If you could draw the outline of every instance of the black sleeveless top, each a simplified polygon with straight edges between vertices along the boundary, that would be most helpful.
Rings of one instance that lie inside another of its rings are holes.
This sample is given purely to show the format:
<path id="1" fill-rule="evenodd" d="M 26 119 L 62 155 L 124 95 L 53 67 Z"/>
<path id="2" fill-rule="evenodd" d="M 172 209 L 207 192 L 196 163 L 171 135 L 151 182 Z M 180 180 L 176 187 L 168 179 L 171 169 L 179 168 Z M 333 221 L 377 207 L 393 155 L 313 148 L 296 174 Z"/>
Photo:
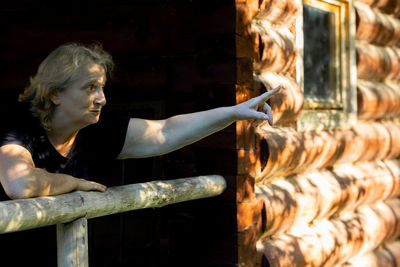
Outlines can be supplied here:
<path id="1" fill-rule="evenodd" d="M 21 107 L 16 115 L 8 119 L 2 116 L 0 130 L 0 146 L 7 144 L 17 144 L 22 146 L 29 150 L 32 156 L 35 166 L 54 173 L 63 173 L 71 175 L 78 178 L 82 178 L 95 181 L 99 179 L 113 160 L 114 161 L 121 151 L 123 147 L 130 118 L 108 111 L 106 107 L 103 110 L 98 123 L 86 127 L 78 132 L 77 138 L 68 158 L 61 155 L 53 146 L 50 142 L 45 131 L 40 124 L 38 119 L 32 116 L 24 104 Z M 1 187 L 0 200 L 4 200 L 8 199 Z"/>

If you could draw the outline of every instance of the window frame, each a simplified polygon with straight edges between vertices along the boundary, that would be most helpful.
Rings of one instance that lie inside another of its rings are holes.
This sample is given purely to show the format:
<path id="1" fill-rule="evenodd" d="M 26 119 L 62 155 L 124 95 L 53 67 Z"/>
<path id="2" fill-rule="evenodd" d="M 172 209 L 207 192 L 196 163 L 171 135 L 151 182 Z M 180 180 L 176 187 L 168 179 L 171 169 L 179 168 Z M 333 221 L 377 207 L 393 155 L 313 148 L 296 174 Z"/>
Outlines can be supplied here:
<path id="1" fill-rule="evenodd" d="M 335 42 L 330 49 L 334 47 L 333 53 L 336 59 L 333 66 L 338 71 L 334 74 L 336 87 L 336 100 L 328 99 L 324 100 L 304 95 L 304 102 L 303 109 L 297 121 L 297 127 L 299 131 L 338 128 L 348 128 L 356 122 L 357 118 L 357 105 L 356 90 L 357 76 L 356 72 L 355 37 L 355 16 L 353 2 L 352 0 L 303 0 L 302 10 L 296 22 L 296 41 L 299 52 L 296 64 L 296 79 L 304 94 L 304 43 L 303 20 L 303 5 L 306 4 L 312 7 L 326 11 L 333 12 L 335 20 L 333 26 L 335 29 L 331 36 L 334 36 Z"/>

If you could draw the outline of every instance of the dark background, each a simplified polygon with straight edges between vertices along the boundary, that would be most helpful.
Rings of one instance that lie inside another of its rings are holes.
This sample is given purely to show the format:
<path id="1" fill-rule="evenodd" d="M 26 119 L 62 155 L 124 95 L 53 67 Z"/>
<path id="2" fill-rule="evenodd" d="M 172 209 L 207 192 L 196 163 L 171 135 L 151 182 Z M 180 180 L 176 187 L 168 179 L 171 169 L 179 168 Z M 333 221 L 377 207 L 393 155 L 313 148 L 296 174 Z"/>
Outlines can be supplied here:
<path id="1" fill-rule="evenodd" d="M 27 84 L 30 76 L 34 75 L 39 64 L 53 49 L 67 42 L 100 42 L 105 50 L 112 54 L 117 67 L 114 76 L 106 85 L 107 107 L 132 116 L 150 119 L 162 119 L 173 115 L 203 110 L 215 107 L 235 104 L 236 63 L 235 52 L 235 0 L 206 1 L 202 0 L 184 1 L 108 1 L 93 1 L 52 2 L 48 1 L 9 1 L 0 7 L 0 111 L 3 117 L 13 118 L 11 111 L 17 100 L 17 96 Z M 221 174 L 227 179 L 228 188 L 223 195 L 209 199 L 191 201 L 162 208 L 136 211 L 89 220 L 89 265 L 97 266 L 237 266 L 237 250 L 235 188 L 237 165 L 235 124 L 197 143 L 164 156 L 121 161 L 110 167 L 105 184 L 109 186 L 149 181 L 156 179 L 171 179 L 208 174 Z M 0 249 L 3 262 L 11 262 L 10 266 L 56 266 L 56 235 L 54 226 L 40 229 L 0 235 Z"/>

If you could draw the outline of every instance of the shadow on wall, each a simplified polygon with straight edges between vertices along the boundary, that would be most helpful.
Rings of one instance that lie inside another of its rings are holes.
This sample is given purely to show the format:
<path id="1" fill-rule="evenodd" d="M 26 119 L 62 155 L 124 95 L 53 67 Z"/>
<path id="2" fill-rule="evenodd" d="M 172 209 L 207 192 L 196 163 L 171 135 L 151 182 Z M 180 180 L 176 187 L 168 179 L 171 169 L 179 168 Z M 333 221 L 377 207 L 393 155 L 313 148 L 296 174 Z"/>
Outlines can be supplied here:
<path id="1" fill-rule="evenodd" d="M 400 65 L 399 61 L 400 57 L 400 49 L 391 47 L 380 47 L 372 45 L 356 43 L 357 67 L 357 77 L 360 79 L 364 79 L 368 80 L 372 77 L 376 79 L 392 79 L 396 80 L 400 79 Z"/>
<path id="2" fill-rule="evenodd" d="M 269 158 L 264 157 L 267 162 L 260 162 L 266 168 L 257 170 L 256 182 L 267 181 L 271 178 L 276 177 L 292 175 L 330 167 L 335 164 L 346 163 L 352 163 L 365 161 L 390 159 L 395 158 L 400 155 L 399 143 L 400 135 L 400 126 L 394 123 L 387 122 L 385 123 L 358 123 L 356 127 L 349 129 L 338 129 L 334 130 L 298 132 L 293 129 L 285 128 L 281 128 L 259 127 L 257 131 L 259 136 L 267 142 Z"/>
<path id="3" fill-rule="evenodd" d="M 308 224 L 314 220 L 319 220 L 334 217 L 341 212 L 346 210 L 350 211 L 355 209 L 362 205 L 369 205 L 378 201 L 396 197 L 400 195 L 400 162 L 397 160 L 390 160 L 385 162 L 371 163 L 364 163 L 356 165 L 346 164 L 336 167 L 333 171 L 315 172 L 290 178 L 277 180 L 266 185 L 258 184 L 256 187 L 256 192 L 257 198 L 263 200 L 263 214 L 265 218 L 262 224 L 262 231 L 264 236 L 276 235 L 284 232 L 295 225 Z"/>
<path id="4" fill-rule="evenodd" d="M 280 235 L 273 239 L 267 238 L 260 241 L 257 245 L 257 249 L 267 257 L 270 266 L 334 266 L 345 262 L 356 255 L 360 255 L 376 248 L 383 242 L 392 242 L 399 234 L 398 219 L 400 215 L 400 199 L 392 199 L 385 203 L 381 202 L 369 207 L 364 206 L 358 209 L 357 213 L 348 214 L 329 220 L 318 221 L 311 225 L 302 225 L 291 229 L 290 233 Z"/>
<path id="5" fill-rule="evenodd" d="M 388 82 L 382 83 L 373 82 L 364 80 L 359 80 L 357 84 L 357 88 L 358 118 L 360 119 L 369 120 L 394 117 L 400 115 L 400 93 L 397 89 L 397 85 L 393 83 Z"/>

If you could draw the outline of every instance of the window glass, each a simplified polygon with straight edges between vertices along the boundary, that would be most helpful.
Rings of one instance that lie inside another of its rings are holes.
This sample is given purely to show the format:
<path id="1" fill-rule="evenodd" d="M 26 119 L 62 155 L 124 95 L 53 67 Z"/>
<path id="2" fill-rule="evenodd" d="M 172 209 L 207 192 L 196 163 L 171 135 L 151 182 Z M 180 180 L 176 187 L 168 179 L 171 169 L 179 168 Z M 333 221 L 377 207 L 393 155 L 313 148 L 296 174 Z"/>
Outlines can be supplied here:
<path id="1" fill-rule="evenodd" d="M 335 72 L 337 71 L 334 67 L 334 63 L 335 57 L 333 52 L 334 50 L 334 40 L 330 39 L 335 36 L 331 35 L 332 21 L 334 18 L 332 12 L 321 10 L 305 4 L 303 8 L 304 51 L 304 91 L 305 97 L 318 99 L 336 101 L 336 83 Z"/>

